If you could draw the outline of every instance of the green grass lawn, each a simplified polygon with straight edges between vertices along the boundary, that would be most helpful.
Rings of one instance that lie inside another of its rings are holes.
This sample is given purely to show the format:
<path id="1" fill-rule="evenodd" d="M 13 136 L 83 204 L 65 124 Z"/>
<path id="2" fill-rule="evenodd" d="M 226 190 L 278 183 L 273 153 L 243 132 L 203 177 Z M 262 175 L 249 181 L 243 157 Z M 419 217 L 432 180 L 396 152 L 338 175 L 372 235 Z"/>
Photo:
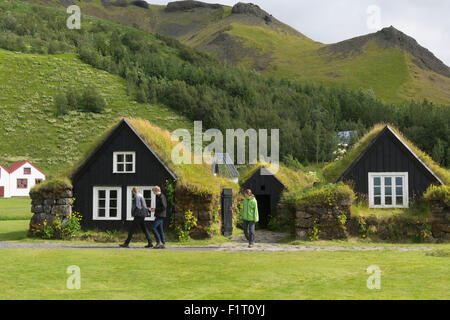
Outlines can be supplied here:
<path id="1" fill-rule="evenodd" d="M 31 202 L 30 198 L 26 197 L 18 197 L 16 198 L 0 199 L 0 220 L 22 220 L 31 219 L 32 215 L 31 210 L 30 212 L 31 206 Z"/>
<path id="2" fill-rule="evenodd" d="M 101 254 L 96 250 L 52 250 L 30 249 L 0 249 L 0 271 L 2 275 L 0 286 L 0 299 L 187 299 L 191 300 L 214 299 L 360 299 L 450 299 L 450 280 L 448 276 L 448 258 L 428 256 L 423 252 L 309 252 L 287 253 L 241 253 L 181 252 L 146 250 L 102 250 Z M 81 290 L 66 290 L 67 266 L 76 265 L 81 268 Z M 381 290 L 369 290 L 366 286 L 366 269 L 371 265 L 377 265 L 381 270 Z"/>
<path id="3" fill-rule="evenodd" d="M 366 252 L 362 251 L 310 252 L 194 252 L 146 250 L 76 249 L 65 250 L 53 249 L 0 249 L 0 270 L 2 277 L 0 284 L 0 299 L 187 299 L 191 300 L 214 299 L 379 299 L 449 299 L 450 279 L 448 271 L 450 244 L 421 244 L 446 253 L 438 257 L 423 251 L 400 252 L 391 250 Z M 26 238 L 29 220 L 2 220 L 0 224 L 0 241 L 35 242 L 44 242 L 44 240 Z M 382 272 L 381 290 L 370 291 L 366 286 L 366 269 L 371 265 L 378 265 Z M 67 267 L 75 264 L 81 268 L 81 290 L 66 290 Z M 356 243 L 337 241 L 290 243 L 314 246 L 395 246 L 391 244 Z M 211 240 L 193 240 L 183 244 L 173 241 L 168 242 L 168 246 L 200 246 L 228 241 L 222 237 Z M 65 244 L 96 244 L 92 242 L 76 240 Z M 144 246 L 143 241 L 132 243 Z M 46 241 L 54 243 L 64 241 Z"/>

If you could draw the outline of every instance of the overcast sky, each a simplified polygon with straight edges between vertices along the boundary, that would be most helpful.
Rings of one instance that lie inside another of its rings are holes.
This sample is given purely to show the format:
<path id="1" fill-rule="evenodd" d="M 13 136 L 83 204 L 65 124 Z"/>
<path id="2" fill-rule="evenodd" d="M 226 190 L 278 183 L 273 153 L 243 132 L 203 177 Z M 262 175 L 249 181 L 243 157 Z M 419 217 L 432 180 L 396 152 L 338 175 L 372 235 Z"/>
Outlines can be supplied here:
<path id="1" fill-rule="evenodd" d="M 314 0 L 251 0 L 242 2 L 250 2 L 255 3 L 281 21 L 288 24 L 312 39 L 324 43 L 333 43 L 357 36 L 378 31 L 373 28 L 393 25 L 393 26 L 416 39 L 420 44 L 430 50 L 450 67 L 450 0 Z M 232 6 L 239 0 L 203 0 L 203 2 L 218 3 Z M 146 0 L 152 4 L 166 4 L 172 1 L 162 0 Z"/>

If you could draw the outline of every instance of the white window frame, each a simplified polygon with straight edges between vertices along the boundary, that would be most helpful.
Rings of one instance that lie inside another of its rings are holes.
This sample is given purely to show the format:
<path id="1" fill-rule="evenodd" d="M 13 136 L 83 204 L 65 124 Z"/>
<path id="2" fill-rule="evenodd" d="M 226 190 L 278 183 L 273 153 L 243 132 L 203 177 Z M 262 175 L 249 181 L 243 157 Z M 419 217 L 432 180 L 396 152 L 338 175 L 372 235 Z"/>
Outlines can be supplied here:
<path id="1" fill-rule="evenodd" d="M 93 220 L 108 221 L 118 221 L 122 220 L 122 187 L 105 187 L 97 186 L 93 188 Z M 112 190 L 117 192 L 118 197 L 117 198 L 117 217 L 109 217 L 109 209 L 110 199 L 109 195 Z M 105 210 L 105 217 L 98 217 L 98 192 L 102 190 L 106 191 Z"/>
<path id="2" fill-rule="evenodd" d="M 369 172 L 368 176 L 369 180 L 369 190 L 368 188 L 369 196 L 369 207 L 372 208 L 409 208 L 409 192 L 408 185 L 409 187 L 408 176 L 408 172 Z M 385 205 L 385 180 L 386 176 L 392 178 L 392 205 Z M 373 179 L 378 177 L 381 179 L 381 186 L 380 184 L 381 192 L 381 205 L 375 205 L 374 184 Z M 401 195 L 403 198 L 403 205 L 397 205 L 396 200 L 397 196 L 401 196 L 396 194 L 396 178 L 400 177 L 403 179 L 403 194 Z"/>
<path id="3" fill-rule="evenodd" d="M 126 207 L 127 211 L 126 219 L 127 221 L 131 221 L 135 218 L 132 216 L 132 190 L 134 186 L 128 186 L 127 189 L 127 203 Z M 137 186 L 137 189 L 138 187 L 140 193 L 143 194 L 145 190 L 146 191 L 150 190 L 151 192 L 151 207 L 149 208 L 155 208 L 156 206 L 156 197 L 152 190 L 155 186 Z M 151 216 L 144 219 L 147 221 L 154 221 L 155 219 L 155 213 L 151 211 Z"/>
<path id="4" fill-rule="evenodd" d="M 116 174 L 130 174 L 135 173 L 136 165 L 136 152 L 132 151 L 127 151 L 121 152 L 123 151 L 119 152 L 113 152 L 113 173 Z M 120 154 L 124 156 L 124 162 L 119 162 L 124 165 L 124 169 L 125 171 L 118 171 L 117 168 L 118 163 L 117 158 Z M 132 155 L 133 159 L 132 163 L 133 167 L 132 171 L 126 171 L 126 164 L 130 164 L 130 162 L 126 162 L 126 156 L 128 155 Z"/>

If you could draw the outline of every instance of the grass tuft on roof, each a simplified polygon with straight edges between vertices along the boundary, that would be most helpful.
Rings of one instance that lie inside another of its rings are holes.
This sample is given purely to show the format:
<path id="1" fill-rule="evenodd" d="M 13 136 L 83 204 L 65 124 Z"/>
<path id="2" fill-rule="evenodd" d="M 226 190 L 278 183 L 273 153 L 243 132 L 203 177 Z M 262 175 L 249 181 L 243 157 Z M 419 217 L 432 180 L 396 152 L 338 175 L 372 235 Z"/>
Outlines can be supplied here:
<path id="1" fill-rule="evenodd" d="M 178 178 L 177 187 L 182 187 L 194 193 L 208 195 L 219 195 L 223 188 L 232 188 L 235 192 L 239 190 L 237 184 L 223 178 L 214 176 L 211 171 L 211 166 L 205 163 L 201 164 L 176 164 L 172 162 L 171 156 L 173 148 L 180 143 L 176 141 L 172 141 L 170 132 L 153 125 L 148 120 L 133 118 L 126 118 L 140 136 L 161 159 L 175 174 Z"/>
<path id="2" fill-rule="evenodd" d="M 324 177 L 327 182 L 334 183 L 368 146 L 387 125 L 388 124 L 377 124 L 345 155 L 343 159 L 328 164 L 322 171 Z M 417 155 L 419 159 L 427 165 L 446 185 L 450 183 L 450 171 L 439 166 L 431 157 L 421 150 L 405 137 L 403 135 L 400 131 L 391 125 L 389 126 L 411 150 Z"/>

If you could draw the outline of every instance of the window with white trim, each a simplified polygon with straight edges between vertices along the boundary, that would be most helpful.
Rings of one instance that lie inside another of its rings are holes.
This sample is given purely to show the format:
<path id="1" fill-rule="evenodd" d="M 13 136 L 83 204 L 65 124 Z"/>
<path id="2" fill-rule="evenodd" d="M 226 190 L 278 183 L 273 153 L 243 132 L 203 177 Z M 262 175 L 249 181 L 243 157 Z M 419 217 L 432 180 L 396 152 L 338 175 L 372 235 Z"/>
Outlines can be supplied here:
<path id="1" fill-rule="evenodd" d="M 135 152 L 114 152 L 113 155 L 113 173 L 135 173 Z"/>
<path id="2" fill-rule="evenodd" d="M 139 191 L 143 196 L 146 202 L 146 204 L 148 208 L 155 208 L 156 206 L 156 197 L 152 190 L 154 186 L 142 186 L 138 187 Z M 134 201 L 134 196 L 132 192 L 132 190 L 134 186 L 131 186 L 127 187 L 127 220 L 130 221 L 134 219 L 132 215 L 132 201 Z M 150 221 L 154 221 L 155 219 L 154 212 L 152 212 L 150 217 L 148 217 L 144 220 Z"/>
<path id="3" fill-rule="evenodd" d="M 369 206 L 372 208 L 406 208 L 409 206 L 408 177 L 408 172 L 402 173 L 369 173 Z"/>
<path id="4" fill-rule="evenodd" d="M 93 187 L 93 220 L 121 220 L 121 201 L 122 191 L 121 187 Z"/>

